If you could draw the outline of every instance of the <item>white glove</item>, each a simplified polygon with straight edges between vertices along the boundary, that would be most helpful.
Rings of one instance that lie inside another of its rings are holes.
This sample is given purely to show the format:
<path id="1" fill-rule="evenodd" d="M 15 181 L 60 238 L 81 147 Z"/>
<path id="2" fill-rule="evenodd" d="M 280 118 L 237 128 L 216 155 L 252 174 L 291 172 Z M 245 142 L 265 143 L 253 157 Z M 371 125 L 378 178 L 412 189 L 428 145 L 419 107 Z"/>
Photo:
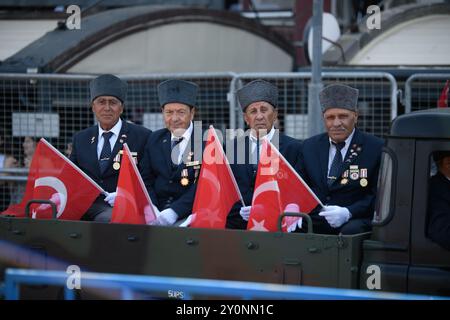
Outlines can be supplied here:
<path id="1" fill-rule="evenodd" d="M 157 207 L 152 204 L 153 211 L 154 215 L 152 213 L 150 209 L 150 206 L 147 205 L 144 209 L 144 215 L 146 223 L 146 224 L 150 225 L 154 225 L 157 219 L 157 218 L 160 214 L 160 212 Z"/>
<path id="2" fill-rule="evenodd" d="M 172 225 L 178 220 L 178 216 L 174 210 L 170 208 L 169 208 L 162 211 L 161 211 L 159 215 L 157 215 L 156 225 L 167 226 Z"/>
<path id="3" fill-rule="evenodd" d="M 302 217 L 286 217 L 285 220 L 287 224 L 287 232 L 291 232 L 295 231 L 297 227 L 300 229 L 302 228 Z M 292 219 L 287 219 L 289 218 L 294 218 Z M 294 221 L 297 220 L 299 221 Z"/>
<path id="4" fill-rule="evenodd" d="M 241 217 L 246 221 L 250 220 L 249 219 L 250 212 L 251 210 L 251 206 L 243 206 L 245 207 L 241 207 L 240 212 Z"/>
<path id="5" fill-rule="evenodd" d="M 194 214 L 190 214 L 185 220 L 185 221 L 180 224 L 179 227 L 189 227 L 192 221 L 193 215 Z"/>
<path id="6" fill-rule="evenodd" d="M 349 220 L 351 215 L 349 211 L 346 207 L 343 207 L 331 205 L 332 206 L 326 206 L 320 211 L 319 215 L 325 218 L 331 227 L 335 228 L 339 228 L 341 226 Z"/>
<path id="7" fill-rule="evenodd" d="M 115 200 L 117 192 L 113 192 L 111 193 L 107 193 L 107 194 L 104 200 L 106 202 L 112 207 L 113 207 Z"/>

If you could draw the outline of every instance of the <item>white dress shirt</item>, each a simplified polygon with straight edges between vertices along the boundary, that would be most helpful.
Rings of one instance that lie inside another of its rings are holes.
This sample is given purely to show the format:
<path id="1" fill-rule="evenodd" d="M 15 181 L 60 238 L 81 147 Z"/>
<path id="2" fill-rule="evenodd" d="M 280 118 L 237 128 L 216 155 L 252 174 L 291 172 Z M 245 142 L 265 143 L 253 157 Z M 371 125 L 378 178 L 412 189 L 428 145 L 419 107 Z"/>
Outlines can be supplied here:
<path id="1" fill-rule="evenodd" d="M 253 136 L 253 131 L 251 131 L 249 137 L 251 152 L 250 154 L 253 155 L 255 154 L 255 150 L 258 144 L 259 148 L 259 155 L 261 154 L 262 148 L 262 139 L 266 139 L 269 141 L 271 141 L 275 133 L 275 129 L 276 130 L 273 126 L 272 128 L 268 133 L 268 134 L 263 137 L 260 138 L 259 145 L 255 136 Z M 256 162 L 256 159 L 251 159 Z"/>
<path id="2" fill-rule="evenodd" d="M 193 131 L 193 127 L 192 120 L 187 130 L 185 131 L 183 135 L 182 134 L 183 139 L 179 144 L 179 152 L 177 164 L 180 164 L 183 155 L 190 140 L 191 135 Z M 171 141 L 180 139 L 180 137 L 175 136 L 171 131 Z"/>
<path id="3" fill-rule="evenodd" d="M 116 124 L 111 130 L 107 131 L 103 130 L 100 125 L 98 125 L 99 133 L 98 138 L 97 151 L 98 159 L 100 159 L 101 150 L 102 150 L 105 141 L 102 135 L 105 132 L 112 132 L 113 134 L 109 140 L 110 145 L 111 147 L 111 151 L 113 150 L 115 143 L 116 143 L 120 133 L 120 131 L 122 127 L 122 121 L 119 117 L 119 121 Z"/>
<path id="4" fill-rule="evenodd" d="M 329 138 L 330 145 L 329 152 L 328 170 L 328 174 L 329 173 L 331 166 L 337 150 L 333 143 L 334 141 L 331 140 L 331 138 Z M 349 147 L 355 131 L 355 129 L 354 128 L 352 132 L 350 135 L 345 141 L 345 146 L 341 149 L 341 153 L 343 161 L 345 160 L 345 156 Z"/>

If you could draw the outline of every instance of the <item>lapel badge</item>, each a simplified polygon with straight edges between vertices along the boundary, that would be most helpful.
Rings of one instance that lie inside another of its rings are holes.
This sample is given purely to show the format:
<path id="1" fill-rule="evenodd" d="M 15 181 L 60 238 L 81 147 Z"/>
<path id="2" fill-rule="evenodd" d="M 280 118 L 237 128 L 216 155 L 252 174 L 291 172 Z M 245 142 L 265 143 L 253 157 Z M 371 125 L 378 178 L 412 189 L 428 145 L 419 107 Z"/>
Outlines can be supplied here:
<path id="1" fill-rule="evenodd" d="M 91 139 L 91 144 L 94 143 L 95 139 L 95 137 L 94 135 Z"/>
<path id="2" fill-rule="evenodd" d="M 362 149 L 359 145 L 356 150 L 358 151 L 356 152 L 361 152 Z"/>

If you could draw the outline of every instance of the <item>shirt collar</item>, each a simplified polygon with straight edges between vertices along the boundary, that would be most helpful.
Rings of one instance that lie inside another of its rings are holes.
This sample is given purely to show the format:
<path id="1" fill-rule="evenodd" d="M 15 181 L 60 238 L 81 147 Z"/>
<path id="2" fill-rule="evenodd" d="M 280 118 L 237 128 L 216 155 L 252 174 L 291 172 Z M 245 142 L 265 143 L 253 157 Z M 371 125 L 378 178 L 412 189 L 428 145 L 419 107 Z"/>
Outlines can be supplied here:
<path id="1" fill-rule="evenodd" d="M 269 131 L 267 135 L 266 135 L 259 139 L 261 140 L 262 139 L 268 139 L 266 140 L 271 141 L 275 133 L 275 129 L 273 125 L 270 131 Z M 257 142 L 257 138 L 253 135 L 253 131 L 251 130 L 249 135 L 250 139 L 253 143 L 255 143 Z"/>
<path id="2" fill-rule="evenodd" d="M 349 136 L 345 141 L 345 145 L 344 147 L 348 146 L 350 143 L 353 137 L 355 132 L 355 127 L 352 132 Z M 329 137 L 329 142 L 331 146 L 334 143 L 332 142 L 337 143 L 335 142 Z"/>
<path id="3" fill-rule="evenodd" d="M 122 120 L 119 118 L 118 122 L 111 128 L 111 130 L 106 131 L 101 128 L 100 124 L 98 125 L 99 133 L 99 137 L 102 137 L 102 134 L 105 132 L 111 132 L 116 136 L 118 137 L 120 133 L 122 126 Z"/>
<path id="4" fill-rule="evenodd" d="M 183 133 L 182 138 L 183 136 L 183 140 L 188 141 L 191 135 L 193 130 L 193 126 L 192 121 L 191 121 L 189 126 L 187 130 Z M 171 131 L 171 140 L 178 140 L 180 137 L 175 136 Z"/>

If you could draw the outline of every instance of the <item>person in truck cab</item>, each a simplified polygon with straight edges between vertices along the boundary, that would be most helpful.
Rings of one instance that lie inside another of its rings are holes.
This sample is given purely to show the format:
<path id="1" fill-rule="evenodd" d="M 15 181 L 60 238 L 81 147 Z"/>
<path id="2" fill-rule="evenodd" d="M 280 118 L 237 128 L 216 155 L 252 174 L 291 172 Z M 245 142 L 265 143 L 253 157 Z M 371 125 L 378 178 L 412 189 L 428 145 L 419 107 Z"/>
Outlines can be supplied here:
<path id="1" fill-rule="evenodd" d="M 430 239 L 450 251 L 450 151 L 442 151 L 434 153 L 433 157 L 438 168 L 438 173 L 431 177 L 429 184 L 428 209 L 428 219 L 427 234 Z"/>

